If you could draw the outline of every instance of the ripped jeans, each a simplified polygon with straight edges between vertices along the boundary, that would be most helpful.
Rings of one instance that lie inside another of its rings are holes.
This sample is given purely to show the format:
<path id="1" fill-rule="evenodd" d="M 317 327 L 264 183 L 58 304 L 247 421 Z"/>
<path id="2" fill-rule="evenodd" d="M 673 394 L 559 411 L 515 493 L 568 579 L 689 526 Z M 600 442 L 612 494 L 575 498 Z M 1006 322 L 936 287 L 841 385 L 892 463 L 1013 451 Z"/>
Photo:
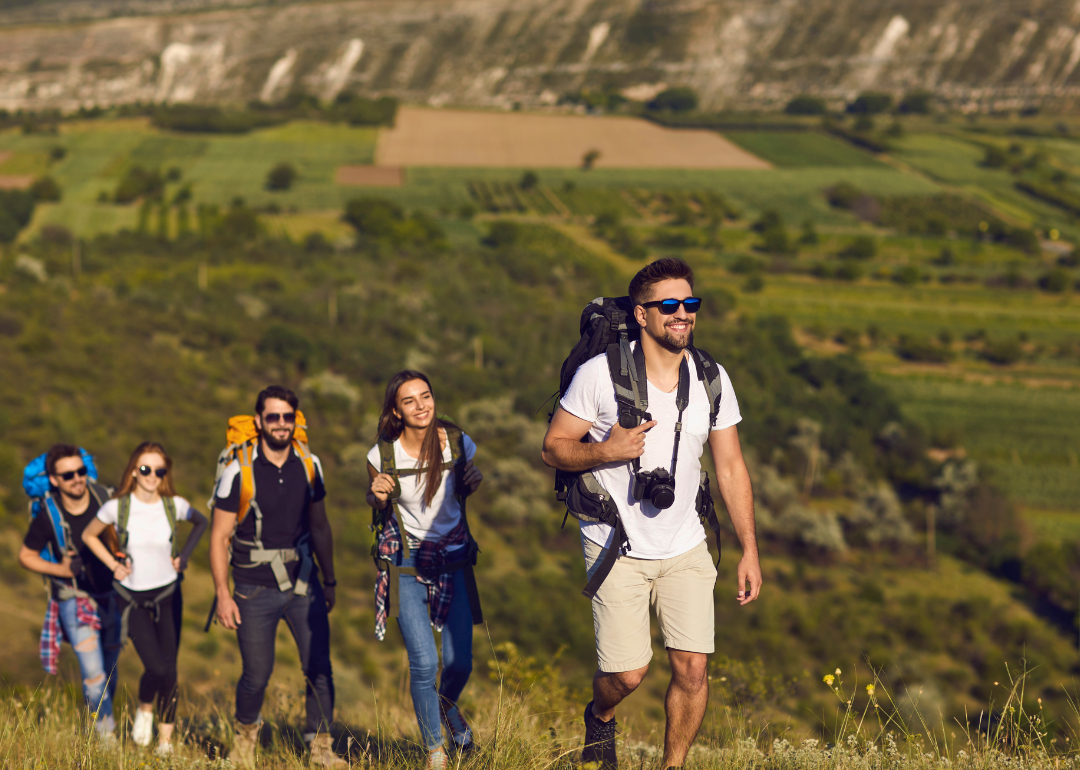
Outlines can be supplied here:
<path id="1" fill-rule="evenodd" d="M 76 598 L 59 601 L 61 625 L 66 639 L 71 643 L 80 665 L 84 697 L 89 708 L 98 714 L 97 730 L 101 733 L 110 733 L 116 728 L 113 713 L 113 703 L 117 682 L 116 666 L 120 652 L 119 638 L 120 628 L 120 619 L 116 594 L 111 593 L 94 596 L 102 626 L 100 631 L 78 624 L 76 618 Z"/>

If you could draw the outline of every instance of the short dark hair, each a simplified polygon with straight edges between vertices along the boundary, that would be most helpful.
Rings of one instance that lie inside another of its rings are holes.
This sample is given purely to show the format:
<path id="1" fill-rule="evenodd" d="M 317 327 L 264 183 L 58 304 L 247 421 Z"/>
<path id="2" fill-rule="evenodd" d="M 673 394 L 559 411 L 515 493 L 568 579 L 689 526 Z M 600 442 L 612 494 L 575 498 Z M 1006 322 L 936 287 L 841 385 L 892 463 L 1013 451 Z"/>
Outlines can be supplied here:
<path id="1" fill-rule="evenodd" d="M 665 280 L 674 279 L 682 279 L 688 282 L 692 291 L 694 283 L 693 272 L 687 263 L 677 258 L 660 258 L 647 265 L 638 272 L 630 282 L 628 293 L 634 305 L 639 305 L 649 300 L 652 286 Z"/>
<path id="2" fill-rule="evenodd" d="M 271 385 L 262 390 L 258 395 L 255 407 L 255 412 L 258 416 L 262 414 L 267 399 L 277 399 L 285 401 L 296 411 L 298 408 L 299 400 L 295 393 L 286 387 L 278 385 Z"/>
<path id="3" fill-rule="evenodd" d="M 45 462 L 48 475 L 55 475 L 55 467 L 58 460 L 70 457 L 81 457 L 82 453 L 79 447 L 71 444 L 63 443 L 59 443 L 52 446 L 47 452 Z"/>

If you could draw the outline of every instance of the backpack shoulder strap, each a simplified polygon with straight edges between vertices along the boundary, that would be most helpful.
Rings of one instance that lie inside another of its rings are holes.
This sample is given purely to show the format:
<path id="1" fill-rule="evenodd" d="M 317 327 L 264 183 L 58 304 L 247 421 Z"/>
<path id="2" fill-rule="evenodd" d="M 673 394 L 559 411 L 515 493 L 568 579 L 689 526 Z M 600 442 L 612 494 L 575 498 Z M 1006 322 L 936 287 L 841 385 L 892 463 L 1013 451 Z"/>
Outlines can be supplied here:
<path id="1" fill-rule="evenodd" d="M 46 493 L 42 500 L 44 510 L 49 519 L 55 537 L 55 541 L 59 548 L 59 552 L 54 554 L 56 563 L 60 563 L 68 547 L 68 537 L 69 531 L 59 506 L 56 501 L 50 493 Z"/>
<path id="2" fill-rule="evenodd" d="M 395 487 L 390 499 L 395 500 L 400 496 L 401 492 L 400 482 L 397 471 L 395 453 L 393 443 L 380 435 L 377 445 L 379 451 L 380 461 L 380 472 L 388 474 L 394 478 Z"/>
<path id="3" fill-rule="evenodd" d="M 131 505 L 131 495 L 129 494 L 118 499 L 118 514 L 116 527 L 120 548 L 123 552 L 127 553 L 128 537 L 128 531 L 127 527 L 130 515 Z"/>
<path id="4" fill-rule="evenodd" d="M 696 348 L 692 348 L 692 357 L 695 363 L 698 374 L 698 379 L 702 381 L 706 389 L 709 398 L 710 414 L 710 430 L 715 425 L 715 421 L 718 414 L 721 401 L 723 388 L 719 365 L 706 351 Z"/>
<path id="5" fill-rule="evenodd" d="M 464 510 L 463 502 L 466 496 L 462 493 L 463 487 L 462 480 L 464 473 L 464 467 L 468 461 L 464 443 L 464 433 L 460 428 L 445 427 L 448 445 L 451 451 L 451 467 L 454 471 L 455 493 Z"/>
<path id="6" fill-rule="evenodd" d="M 90 493 L 97 502 L 99 507 L 101 506 L 110 499 L 112 493 L 110 489 L 104 485 L 94 481 L 90 481 L 88 484 L 88 489 Z"/>
<path id="7" fill-rule="evenodd" d="M 253 463 L 255 448 L 255 441 L 247 441 L 237 447 L 234 455 L 240 466 L 240 482 L 239 505 L 237 523 L 241 523 L 249 511 L 255 495 L 255 483 L 253 471 Z"/>
<path id="8" fill-rule="evenodd" d="M 314 483 L 316 471 L 314 456 L 307 443 L 294 439 L 293 442 L 293 448 L 295 453 L 304 464 L 309 486 L 309 491 L 314 494 Z"/>
<path id="9" fill-rule="evenodd" d="M 175 498 L 168 496 L 163 496 L 162 500 L 167 519 L 170 527 L 170 539 L 173 557 L 177 556 L 176 530 L 177 526 L 177 514 Z"/>

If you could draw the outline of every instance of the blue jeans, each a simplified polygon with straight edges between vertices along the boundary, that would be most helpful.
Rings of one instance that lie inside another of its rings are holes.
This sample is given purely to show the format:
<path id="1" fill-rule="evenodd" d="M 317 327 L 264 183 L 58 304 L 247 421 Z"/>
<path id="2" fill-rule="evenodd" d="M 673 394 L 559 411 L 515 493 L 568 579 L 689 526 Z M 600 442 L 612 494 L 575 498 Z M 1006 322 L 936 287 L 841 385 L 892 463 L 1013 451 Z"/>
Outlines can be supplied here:
<path id="1" fill-rule="evenodd" d="M 83 685 L 84 698 L 89 708 L 98 714 L 98 732 L 112 732 L 115 728 L 113 705 L 117 683 L 116 665 L 120 654 L 120 617 L 116 594 L 111 593 L 94 596 L 102 626 L 100 631 L 77 624 L 76 598 L 72 598 L 59 602 L 59 616 L 64 635 L 72 646 L 79 662 Z"/>
<path id="2" fill-rule="evenodd" d="M 440 698 L 451 704 L 456 703 L 472 672 L 472 616 L 467 593 L 464 569 L 454 572 L 452 605 L 441 635 L 443 668 L 440 686 L 436 691 L 436 681 L 439 665 L 439 654 L 429 613 L 427 587 L 412 576 L 400 575 L 397 600 L 399 607 L 398 622 L 408 654 L 410 673 L 410 690 L 423 741 L 428 750 L 434 750 L 443 744 L 440 709 Z M 400 566 L 413 567 L 415 556 L 403 560 L 399 551 L 397 556 Z"/>
<path id="3" fill-rule="evenodd" d="M 236 632 L 242 660 L 242 674 L 237 684 L 236 718 L 240 723 L 249 725 L 259 722 L 261 709 L 274 664 L 276 632 L 280 621 L 285 620 L 297 645 L 301 666 L 307 682 L 305 737 L 329 732 L 329 725 L 333 721 L 334 689 L 330 656 L 330 633 L 325 596 L 319 580 L 312 578 L 306 597 L 297 595 L 291 590 L 284 592 L 277 588 L 235 582 L 234 597 L 240 611 L 241 623 Z"/>

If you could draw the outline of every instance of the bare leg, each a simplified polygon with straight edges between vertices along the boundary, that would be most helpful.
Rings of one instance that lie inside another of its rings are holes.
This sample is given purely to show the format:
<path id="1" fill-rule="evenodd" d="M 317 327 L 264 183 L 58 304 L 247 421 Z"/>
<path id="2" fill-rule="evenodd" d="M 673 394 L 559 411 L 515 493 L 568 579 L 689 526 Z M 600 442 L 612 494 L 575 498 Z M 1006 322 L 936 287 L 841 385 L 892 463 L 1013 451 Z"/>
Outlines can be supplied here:
<path id="1" fill-rule="evenodd" d="M 593 698 L 592 715 L 604 722 L 609 722 L 614 716 L 616 706 L 639 686 L 648 670 L 648 665 L 635 670 L 612 673 L 596 671 L 593 682 Z"/>
<path id="2" fill-rule="evenodd" d="M 174 729 L 174 724 L 170 724 L 158 723 L 158 744 L 170 744 Z"/>
<path id="3" fill-rule="evenodd" d="M 702 723 L 708 703 L 707 654 L 668 649 L 673 675 L 665 699 L 665 708 L 667 720 L 662 768 L 681 767 Z"/>

